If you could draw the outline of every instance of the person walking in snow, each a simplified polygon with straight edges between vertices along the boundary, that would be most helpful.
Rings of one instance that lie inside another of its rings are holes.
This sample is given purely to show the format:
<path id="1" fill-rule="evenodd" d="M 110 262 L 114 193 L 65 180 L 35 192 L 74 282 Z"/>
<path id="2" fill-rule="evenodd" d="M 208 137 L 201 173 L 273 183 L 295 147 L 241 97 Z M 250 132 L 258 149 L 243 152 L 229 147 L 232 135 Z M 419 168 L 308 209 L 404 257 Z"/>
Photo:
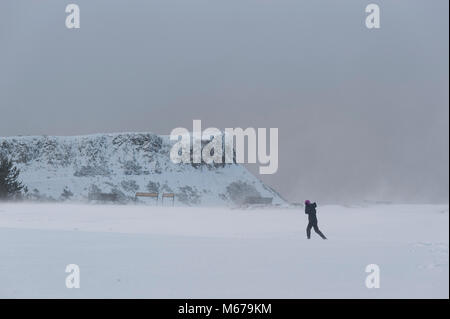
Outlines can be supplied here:
<path id="1" fill-rule="evenodd" d="M 307 233 L 307 238 L 310 239 L 311 235 L 311 228 L 314 228 L 314 231 L 323 239 L 327 239 L 323 233 L 322 233 L 318 227 L 318 221 L 316 215 L 316 209 L 317 205 L 316 202 L 312 203 L 308 200 L 306 200 L 305 203 L 305 212 L 308 216 L 308 223 L 306 231 Z"/>

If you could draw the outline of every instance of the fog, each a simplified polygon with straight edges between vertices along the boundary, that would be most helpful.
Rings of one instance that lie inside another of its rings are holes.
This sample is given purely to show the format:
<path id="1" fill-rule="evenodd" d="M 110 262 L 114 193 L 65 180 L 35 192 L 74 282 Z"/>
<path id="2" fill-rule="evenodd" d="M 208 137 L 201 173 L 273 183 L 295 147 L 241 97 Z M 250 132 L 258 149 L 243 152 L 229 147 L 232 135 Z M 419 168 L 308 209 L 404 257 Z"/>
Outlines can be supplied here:
<path id="1" fill-rule="evenodd" d="M 381 29 L 365 28 L 365 7 L 371 1 L 203 0 L 114 1 L 4 0 L 0 2 L 0 136 L 27 135 L 72 135 L 107 132 L 144 131 L 167 134 L 175 127 L 192 128 L 193 119 L 201 119 L 203 127 L 277 127 L 279 131 L 279 168 L 277 174 L 257 176 L 290 201 L 316 200 L 322 203 L 340 202 L 347 203 L 365 200 L 385 200 L 398 202 L 447 203 L 449 190 L 449 81 L 448 0 L 420 1 L 377 1 L 381 10 Z M 65 6 L 69 3 L 79 4 L 81 12 L 81 28 L 69 30 L 65 26 Z M 257 175 L 259 164 L 246 166 Z"/>

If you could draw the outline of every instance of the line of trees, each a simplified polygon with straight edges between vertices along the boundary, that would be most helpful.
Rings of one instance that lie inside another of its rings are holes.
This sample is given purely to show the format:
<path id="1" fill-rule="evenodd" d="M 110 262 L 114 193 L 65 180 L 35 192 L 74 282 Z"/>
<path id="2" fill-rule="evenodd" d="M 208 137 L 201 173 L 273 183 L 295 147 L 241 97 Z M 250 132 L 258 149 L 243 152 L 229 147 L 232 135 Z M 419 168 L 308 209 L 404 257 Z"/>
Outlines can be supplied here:
<path id="1" fill-rule="evenodd" d="M 20 172 L 18 168 L 13 165 L 12 161 L 5 156 L 0 154 L 0 200 L 6 200 L 21 199 L 23 195 L 27 192 L 27 189 L 18 179 Z"/>

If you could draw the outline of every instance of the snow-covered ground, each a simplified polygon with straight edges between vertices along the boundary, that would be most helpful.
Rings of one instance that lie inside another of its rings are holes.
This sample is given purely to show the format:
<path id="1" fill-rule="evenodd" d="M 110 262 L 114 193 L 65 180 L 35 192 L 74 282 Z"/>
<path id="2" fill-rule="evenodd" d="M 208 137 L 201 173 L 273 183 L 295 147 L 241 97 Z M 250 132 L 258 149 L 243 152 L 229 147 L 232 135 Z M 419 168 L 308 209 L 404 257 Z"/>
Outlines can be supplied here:
<path id="1" fill-rule="evenodd" d="M 221 208 L 187 208 L 171 207 L 50 204 L 0 204 L 0 298 L 48 298 L 52 297 L 71 298 L 311 298 L 449 298 L 449 205 L 380 205 L 347 207 L 339 206 L 323 206 L 318 208 L 319 225 L 329 240 L 323 241 L 314 232 L 310 241 L 304 237 L 307 218 L 301 209 L 260 209 L 236 210 Z M 80 266 L 81 285 L 80 289 L 68 289 L 65 285 L 67 264 L 76 264 Z M 368 264 L 377 264 L 380 268 L 380 289 L 368 289 L 365 284 L 366 275 L 365 268 Z"/>

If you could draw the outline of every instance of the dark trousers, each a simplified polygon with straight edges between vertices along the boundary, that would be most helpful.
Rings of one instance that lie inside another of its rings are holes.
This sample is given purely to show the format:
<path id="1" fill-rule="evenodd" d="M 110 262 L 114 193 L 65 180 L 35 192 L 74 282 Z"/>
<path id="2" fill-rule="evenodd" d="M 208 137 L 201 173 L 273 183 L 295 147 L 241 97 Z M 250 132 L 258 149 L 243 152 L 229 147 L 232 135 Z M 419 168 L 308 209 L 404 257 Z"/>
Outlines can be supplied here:
<path id="1" fill-rule="evenodd" d="M 323 239 L 326 239 L 325 235 L 322 233 L 318 227 L 318 223 L 317 220 L 310 220 L 309 222 L 306 230 L 307 234 L 307 238 L 310 239 L 311 235 L 311 228 L 313 228 L 316 233 Z"/>

